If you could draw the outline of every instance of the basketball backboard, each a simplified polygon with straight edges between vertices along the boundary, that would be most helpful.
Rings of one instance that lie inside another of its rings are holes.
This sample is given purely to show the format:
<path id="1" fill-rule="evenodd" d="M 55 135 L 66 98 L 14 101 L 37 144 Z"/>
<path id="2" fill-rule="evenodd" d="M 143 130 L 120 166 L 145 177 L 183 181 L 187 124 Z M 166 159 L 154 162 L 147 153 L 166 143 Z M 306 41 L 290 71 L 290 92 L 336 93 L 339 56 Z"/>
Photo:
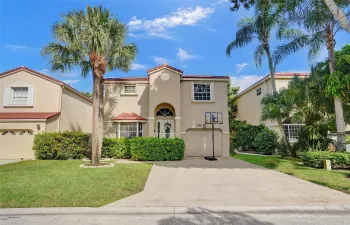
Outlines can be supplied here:
<path id="1" fill-rule="evenodd" d="M 223 124 L 223 116 L 222 112 L 205 112 L 205 123 L 208 124 Z"/>

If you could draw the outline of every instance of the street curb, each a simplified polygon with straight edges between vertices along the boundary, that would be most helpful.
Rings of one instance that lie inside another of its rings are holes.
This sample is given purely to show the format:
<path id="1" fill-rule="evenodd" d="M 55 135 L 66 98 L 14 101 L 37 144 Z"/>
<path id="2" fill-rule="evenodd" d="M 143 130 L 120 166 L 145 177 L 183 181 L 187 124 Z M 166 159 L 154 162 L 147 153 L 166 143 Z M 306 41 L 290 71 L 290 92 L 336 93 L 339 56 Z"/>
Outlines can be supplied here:
<path id="1" fill-rule="evenodd" d="M 90 208 L 86 207 L 68 208 L 12 208 L 0 209 L 0 216 L 29 215 L 62 215 L 85 214 L 97 214 L 101 215 L 116 214 L 198 214 L 221 213 L 342 213 L 350 213 L 350 205 L 328 205 L 323 206 L 227 206 L 217 207 L 219 206 L 211 207 L 136 207 L 112 207 Z"/>

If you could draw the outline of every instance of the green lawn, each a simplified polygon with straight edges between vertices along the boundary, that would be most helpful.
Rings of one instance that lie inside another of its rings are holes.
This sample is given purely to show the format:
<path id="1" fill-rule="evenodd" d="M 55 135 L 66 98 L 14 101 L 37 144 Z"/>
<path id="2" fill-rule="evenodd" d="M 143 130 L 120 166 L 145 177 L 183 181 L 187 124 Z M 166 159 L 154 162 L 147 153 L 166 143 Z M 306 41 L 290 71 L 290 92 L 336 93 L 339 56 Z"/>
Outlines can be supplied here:
<path id="1" fill-rule="evenodd" d="M 235 155 L 232 157 L 245 161 L 271 169 L 294 176 L 308 181 L 328 187 L 337 190 L 350 194 L 350 171 L 329 171 L 321 169 L 316 169 L 296 164 L 301 161 L 298 159 L 274 157 L 274 156 L 268 157 L 264 156 L 242 155 Z"/>
<path id="2" fill-rule="evenodd" d="M 98 207 L 134 194 L 143 190 L 145 184 L 152 166 L 151 164 L 117 164 L 111 168 L 99 168 L 97 169 L 83 168 L 78 167 L 83 162 L 79 160 L 55 161 L 42 161 L 36 160 L 34 161 L 25 161 L 13 164 L 4 165 L 0 166 L 0 208 L 25 207 Z"/>

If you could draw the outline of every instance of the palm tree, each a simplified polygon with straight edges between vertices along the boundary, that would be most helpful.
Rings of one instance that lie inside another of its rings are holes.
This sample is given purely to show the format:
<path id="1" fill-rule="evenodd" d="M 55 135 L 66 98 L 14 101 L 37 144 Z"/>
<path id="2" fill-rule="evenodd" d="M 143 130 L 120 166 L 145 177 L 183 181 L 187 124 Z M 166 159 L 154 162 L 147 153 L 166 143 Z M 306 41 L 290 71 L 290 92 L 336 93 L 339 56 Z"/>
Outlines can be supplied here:
<path id="1" fill-rule="evenodd" d="M 284 89 L 272 94 L 269 93 L 264 96 L 261 101 L 262 110 L 261 115 L 261 119 L 262 121 L 271 120 L 283 121 L 284 120 L 290 120 L 290 115 L 293 108 L 293 100 L 289 98 L 288 92 L 287 91 L 289 90 Z M 283 126 L 283 122 L 279 123 L 278 124 L 279 129 L 281 133 L 281 135 L 283 135 L 285 139 L 286 138 Z M 296 152 L 292 151 L 291 151 L 292 157 L 296 157 Z M 289 149 L 289 144 L 287 140 L 287 145 L 286 145 Z M 291 147 L 289 150 L 292 150 Z"/>
<path id="2" fill-rule="evenodd" d="M 281 15 L 280 8 L 275 5 L 272 0 L 261 0 L 255 2 L 255 14 L 253 18 L 246 18 L 241 20 L 238 25 L 239 29 L 236 33 L 236 38 L 227 46 L 226 53 L 229 57 L 231 55 L 231 51 L 234 49 L 240 48 L 250 43 L 255 39 L 259 40 L 259 44 L 256 48 L 254 54 L 254 61 L 257 66 L 261 66 L 264 55 L 267 56 L 272 86 L 273 94 L 277 94 L 275 79 L 275 65 L 270 46 L 271 32 L 277 27 L 277 38 L 281 39 L 284 38 L 290 38 L 295 36 L 295 31 L 287 26 L 287 23 Z M 288 141 L 284 133 L 282 120 L 278 117 L 276 117 L 282 138 L 286 146 L 289 146 Z"/>
<path id="3" fill-rule="evenodd" d="M 100 6 L 96 7 L 92 7 L 88 6 L 86 11 L 80 10 L 74 10 L 66 14 L 62 15 L 62 21 L 55 23 L 52 27 L 52 32 L 56 42 L 52 42 L 42 49 L 42 55 L 50 57 L 50 69 L 53 71 L 64 72 L 69 71 L 75 66 L 80 67 L 82 76 L 86 77 L 91 70 L 93 78 L 93 107 L 92 130 L 92 163 L 98 165 L 101 153 L 103 125 L 103 79 L 106 72 L 118 69 L 126 72 L 130 69 L 132 62 L 135 58 L 137 53 L 137 47 L 133 44 L 125 44 L 124 40 L 127 34 L 127 27 L 116 19 L 109 10 Z"/>
<path id="4" fill-rule="evenodd" d="M 298 5 L 295 10 L 289 12 L 289 21 L 294 22 L 302 26 L 302 28 L 308 32 L 308 34 L 304 34 L 300 31 L 299 34 L 295 34 L 294 40 L 287 44 L 278 47 L 278 50 L 274 53 L 275 63 L 277 64 L 288 55 L 297 51 L 306 46 L 309 46 L 309 58 L 310 60 L 314 59 L 317 54 L 323 46 L 326 46 L 328 51 L 328 57 L 329 71 L 331 75 L 335 73 L 336 69 L 334 50 L 335 48 L 335 36 L 338 31 L 343 29 L 342 28 L 333 15 L 328 9 L 326 4 L 322 1 L 316 0 L 309 0 Z M 336 119 L 337 133 L 337 148 L 341 150 L 345 148 L 345 125 L 342 104 L 340 96 L 334 96 L 334 102 Z M 345 10 L 348 4 L 346 0 L 338 0 L 338 6 Z"/>

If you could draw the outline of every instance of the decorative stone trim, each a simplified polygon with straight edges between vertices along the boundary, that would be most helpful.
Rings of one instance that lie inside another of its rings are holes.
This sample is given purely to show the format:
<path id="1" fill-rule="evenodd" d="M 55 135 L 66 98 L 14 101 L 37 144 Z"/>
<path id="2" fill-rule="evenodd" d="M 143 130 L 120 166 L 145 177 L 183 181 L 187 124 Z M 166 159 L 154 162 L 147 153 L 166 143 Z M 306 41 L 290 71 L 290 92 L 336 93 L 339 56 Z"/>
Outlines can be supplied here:
<path id="1" fill-rule="evenodd" d="M 173 119 L 177 120 L 181 120 L 183 118 L 181 117 L 176 117 Z"/>
<path id="2" fill-rule="evenodd" d="M 109 163 L 108 165 L 94 166 L 87 166 L 87 164 L 81 164 L 80 167 L 83 168 L 106 168 L 113 167 L 116 165 L 113 163 Z"/>

